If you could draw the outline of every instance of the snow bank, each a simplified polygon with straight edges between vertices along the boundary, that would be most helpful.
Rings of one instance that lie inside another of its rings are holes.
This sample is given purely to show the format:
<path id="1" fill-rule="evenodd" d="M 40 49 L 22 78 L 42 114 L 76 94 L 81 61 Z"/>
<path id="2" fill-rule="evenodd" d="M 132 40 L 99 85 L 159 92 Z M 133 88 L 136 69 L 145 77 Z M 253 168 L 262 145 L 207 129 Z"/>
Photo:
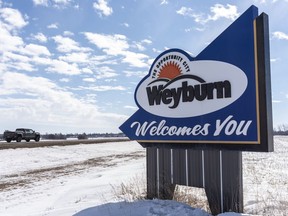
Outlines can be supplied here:
<path id="1" fill-rule="evenodd" d="M 200 209 L 195 209 L 187 205 L 179 203 L 174 201 L 168 200 L 154 200 L 150 201 L 144 200 L 145 201 L 127 202 L 109 203 L 102 205 L 86 209 L 75 214 L 74 216 L 88 216 L 97 215 L 102 216 L 121 215 L 126 216 L 124 215 L 143 216 L 154 216 L 158 215 L 173 216 L 210 216 L 209 214 Z"/>

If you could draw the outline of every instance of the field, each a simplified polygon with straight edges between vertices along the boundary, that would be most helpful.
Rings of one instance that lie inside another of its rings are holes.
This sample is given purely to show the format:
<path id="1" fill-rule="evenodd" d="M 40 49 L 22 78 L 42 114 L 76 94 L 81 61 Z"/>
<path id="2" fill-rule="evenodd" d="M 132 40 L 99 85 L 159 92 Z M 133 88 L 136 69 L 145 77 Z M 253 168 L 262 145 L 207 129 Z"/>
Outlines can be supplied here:
<path id="1" fill-rule="evenodd" d="M 31 148 L 4 149 L 0 150 L 0 216 L 7 216 L 22 215 L 26 216 L 55 215 L 71 215 L 84 216 L 99 215 L 104 216 L 125 215 L 210 215 L 199 209 L 194 209 L 186 205 L 171 201 L 140 201 L 132 203 L 124 202 L 132 197 L 134 192 L 142 193 L 145 185 L 145 150 L 134 141 L 123 141 L 106 143 L 59 146 L 46 146 Z M 288 159 L 288 136 L 278 136 L 274 138 L 275 152 L 271 153 L 243 153 L 244 198 L 245 214 L 258 215 L 288 215 Z M 118 195 L 124 184 L 131 184 L 132 191 L 127 190 L 124 197 Z"/>
<path id="2" fill-rule="evenodd" d="M 274 143 L 275 151 L 272 153 L 244 153 L 243 156 L 244 194 L 245 211 L 251 214 L 268 215 L 288 215 L 288 159 L 287 161 L 288 153 L 288 136 L 276 136 L 274 139 Z"/>

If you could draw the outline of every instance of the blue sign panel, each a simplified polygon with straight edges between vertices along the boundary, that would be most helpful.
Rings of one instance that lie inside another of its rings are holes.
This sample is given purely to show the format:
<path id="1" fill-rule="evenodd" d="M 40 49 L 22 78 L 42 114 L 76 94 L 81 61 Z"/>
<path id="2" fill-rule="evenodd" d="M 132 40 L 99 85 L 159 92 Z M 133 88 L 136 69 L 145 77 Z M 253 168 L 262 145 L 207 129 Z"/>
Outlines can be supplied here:
<path id="1" fill-rule="evenodd" d="M 194 58 L 184 51 L 179 49 L 170 49 L 160 54 L 154 61 L 147 76 L 144 77 L 138 85 L 135 92 L 135 101 L 139 108 L 120 128 L 129 138 L 144 143 L 154 142 L 163 143 L 232 144 L 261 144 L 260 123 L 258 71 L 257 37 L 256 20 L 258 16 L 258 8 L 252 6 L 244 13 L 198 55 Z"/>

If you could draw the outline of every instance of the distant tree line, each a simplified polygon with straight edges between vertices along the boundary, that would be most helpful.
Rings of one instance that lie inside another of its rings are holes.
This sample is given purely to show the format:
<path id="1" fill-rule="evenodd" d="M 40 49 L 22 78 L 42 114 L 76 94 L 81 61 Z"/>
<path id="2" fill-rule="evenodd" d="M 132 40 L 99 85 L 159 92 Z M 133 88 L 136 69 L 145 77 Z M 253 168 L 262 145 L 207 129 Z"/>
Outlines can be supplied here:
<path id="1" fill-rule="evenodd" d="M 64 140 L 73 138 L 82 139 L 96 138 L 103 137 L 105 138 L 106 136 L 107 138 L 114 137 L 124 137 L 126 136 L 122 133 L 79 133 L 71 133 L 67 134 L 57 133 L 47 133 L 45 134 L 41 134 L 41 138 L 43 139 L 47 139 L 56 140 L 62 139 Z"/>
<path id="2" fill-rule="evenodd" d="M 280 125 L 276 128 L 274 128 L 274 135 L 288 135 L 288 124 L 283 124 L 281 125 Z"/>

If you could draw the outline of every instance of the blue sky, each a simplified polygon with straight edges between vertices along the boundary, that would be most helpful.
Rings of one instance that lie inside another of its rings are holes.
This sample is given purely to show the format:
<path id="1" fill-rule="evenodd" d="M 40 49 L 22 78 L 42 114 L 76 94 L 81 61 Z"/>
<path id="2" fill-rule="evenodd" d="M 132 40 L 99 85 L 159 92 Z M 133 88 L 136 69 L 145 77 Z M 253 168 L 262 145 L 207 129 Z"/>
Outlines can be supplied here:
<path id="1" fill-rule="evenodd" d="M 170 48 L 180 48 L 195 56 L 226 28 L 242 13 L 253 4 L 259 8 L 259 13 L 265 12 L 269 15 L 270 25 L 270 46 L 274 127 L 284 124 L 288 124 L 288 87 L 287 82 L 288 54 L 288 0 L 282 0 L 226 1 L 199 1 L 187 0 L 183 1 L 161 0 L 89 0 L 0 0 L 0 122 L 0 131 L 7 129 L 13 130 L 17 127 L 27 127 L 35 129 L 42 133 L 99 132 L 119 132 L 118 127 L 131 115 L 138 109 L 134 101 L 135 87 L 148 72 L 153 60 L 162 52 Z"/>

